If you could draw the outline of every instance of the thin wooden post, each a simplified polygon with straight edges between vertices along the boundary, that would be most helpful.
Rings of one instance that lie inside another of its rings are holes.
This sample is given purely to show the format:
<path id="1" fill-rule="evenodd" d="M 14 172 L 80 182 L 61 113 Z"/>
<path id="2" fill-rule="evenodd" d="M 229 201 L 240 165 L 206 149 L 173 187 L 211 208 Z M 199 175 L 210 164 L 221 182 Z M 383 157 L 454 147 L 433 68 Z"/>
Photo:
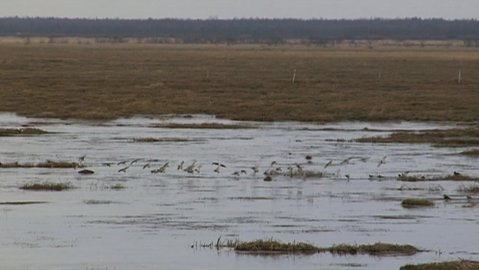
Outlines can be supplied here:
<path id="1" fill-rule="evenodd" d="M 457 83 L 460 84 L 461 84 L 462 80 L 462 77 L 461 70 L 459 70 L 458 73 Z"/>
<path id="2" fill-rule="evenodd" d="M 294 69 L 292 80 L 292 84 L 295 84 L 296 74 L 296 69 Z"/>

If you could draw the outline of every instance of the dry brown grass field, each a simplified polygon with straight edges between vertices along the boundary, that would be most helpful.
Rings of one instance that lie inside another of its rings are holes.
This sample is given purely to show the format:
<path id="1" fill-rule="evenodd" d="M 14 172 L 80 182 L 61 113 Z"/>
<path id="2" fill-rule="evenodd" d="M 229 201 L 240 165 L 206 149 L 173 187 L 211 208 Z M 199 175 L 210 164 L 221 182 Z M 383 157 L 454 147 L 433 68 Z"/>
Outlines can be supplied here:
<path id="1" fill-rule="evenodd" d="M 231 119 L 252 120 L 287 120 L 320 121 L 355 120 L 374 121 L 388 120 L 455 121 L 479 121 L 479 49 L 455 48 L 393 48 L 350 48 L 336 47 L 322 48 L 310 46 L 218 45 L 91 44 L 14 44 L 2 43 L 0 47 L 0 111 L 13 112 L 28 116 L 94 119 L 108 119 L 142 114 L 146 115 L 207 113 Z M 456 82 L 460 69 L 462 77 L 461 83 Z M 293 71 L 296 70 L 296 82 L 292 83 Z"/>

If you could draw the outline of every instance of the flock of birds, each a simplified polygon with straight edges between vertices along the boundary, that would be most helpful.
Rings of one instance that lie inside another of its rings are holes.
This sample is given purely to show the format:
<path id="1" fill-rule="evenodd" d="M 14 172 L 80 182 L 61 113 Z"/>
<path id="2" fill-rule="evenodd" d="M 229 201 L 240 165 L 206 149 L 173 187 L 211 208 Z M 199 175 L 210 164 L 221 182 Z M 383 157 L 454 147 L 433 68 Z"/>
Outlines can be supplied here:
<path id="1" fill-rule="evenodd" d="M 307 164 L 313 164 L 311 155 L 305 155 L 306 163 L 297 163 L 286 165 L 285 167 L 281 167 L 276 161 L 272 161 L 263 173 L 264 176 L 263 181 L 272 181 L 274 176 L 304 177 L 309 176 L 315 176 L 319 177 L 327 175 L 326 170 L 328 167 L 337 166 L 341 166 L 349 164 L 355 160 L 362 162 L 367 162 L 369 158 L 355 156 L 349 157 L 337 163 L 333 163 L 333 160 L 330 160 L 323 166 L 321 171 L 307 171 L 304 166 Z M 169 160 L 159 165 L 154 164 L 162 161 L 150 158 L 150 160 L 138 158 L 131 160 L 126 160 L 115 163 L 111 162 L 106 163 L 102 163 L 102 166 L 112 167 L 113 166 L 121 166 L 117 172 L 120 173 L 125 173 L 134 165 L 143 161 L 142 169 L 145 170 L 149 169 L 151 174 L 162 174 L 166 173 L 167 169 L 174 165 Z M 202 167 L 195 159 L 191 164 L 187 164 L 183 161 L 179 162 L 176 167 L 176 171 L 183 171 L 189 174 L 200 174 Z M 247 168 L 234 171 L 231 175 L 235 177 L 239 177 L 242 175 L 247 175 L 250 170 L 252 176 L 256 176 L 260 171 L 260 165 L 255 165 Z M 218 174 L 227 167 L 224 163 L 218 162 L 212 162 L 213 172 Z M 336 172 L 328 175 L 340 178 L 341 171 L 339 168 Z M 377 164 L 378 169 L 382 165 L 386 163 L 386 155 Z M 78 159 L 80 165 L 83 165 L 86 157 L 85 154 Z M 83 174 L 89 174 L 94 173 L 93 171 L 86 169 L 79 172 Z M 374 175 L 370 175 L 369 178 L 382 178 L 382 176 L 378 174 Z M 350 180 L 350 175 L 345 173 L 344 177 L 348 180 Z"/>
<path id="2" fill-rule="evenodd" d="M 336 172 L 328 175 L 326 169 L 333 166 L 342 166 L 350 164 L 355 160 L 362 162 L 366 162 L 371 158 L 367 157 L 351 156 L 335 164 L 331 159 L 323 166 L 321 171 L 315 172 L 305 170 L 304 164 L 296 163 L 288 165 L 285 171 L 276 161 L 272 161 L 267 169 L 263 173 L 263 180 L 267 182 L 272 181 L 274 176 L 284 176 L 305 178 L 312 175 L 319 178 L 325 176 L 330 176 L 340 178 L 340 168 Z M 138 158 L 131 160 L 126 160 L 115 163 L 102 163 L 102 166 L 112 167 L 113 165 L 122 166 L 117 173 L 126 173 L 128 169 L 139 162 L 144 161 L 142 168 L 144 170 L 150 169 L 150 174 L 164 174 L 172 166 L 170 160 L 163 163 L 158 167 L 154 169 L 150 168 L 156 163 L 162 161 L 154 159 L 147 160 L 147 159 Z M 201 173 L 202 165 L 194 159 L 191 164 L 187 164 L 183 161 L 179 162 L 176 167 L 176 171 L 182 171 L 192 175 Z M 255 176 L 260 172 L 260 168 L 257 164 L 248 168 L 234 171 L 231 175 L 237 179 L 242 175 L 247 175 L 249 170 L 251 170 L 251 175 Z M 210 164 L 214 167 L 213 172 L 218 174 L 228 166 L 220 162 L 213 162 Z M 378 168 L 385 164 L 388 156 L 383 156 L 377 163 L 376 167 Z M 369 175 L 369 179 L 381 179 L 385 177 L 378 173 Z M 306 163 L 311 166 L 313 157 L 309 155 L 305 155 Z M 86 158 L 86 154 L 78 158 L 79 164 L 83 165 Z M 92 170 L 86 169 L 78 172 L 82 174 L 94 174 Z M 450 195 L 443 194 L 443 200 L 448 201 L 453 199 Z M 350 175 L 345 173 L 344 177 L 348 182 L 350 179 Z M 466 195 L 466 199 L 470 201 L 473 199 L 471 195 Z"/>

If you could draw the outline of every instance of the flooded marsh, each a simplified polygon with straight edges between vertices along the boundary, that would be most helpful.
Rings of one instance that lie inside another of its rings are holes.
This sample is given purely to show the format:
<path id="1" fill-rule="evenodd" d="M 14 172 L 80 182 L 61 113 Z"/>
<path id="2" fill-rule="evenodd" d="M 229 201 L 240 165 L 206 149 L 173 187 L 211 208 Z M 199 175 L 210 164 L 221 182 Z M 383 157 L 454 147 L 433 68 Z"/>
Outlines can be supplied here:
<path id="1" fill-rule="evenodd" d="M 386 137 L 397 131 L 434 131 L 458 128 L 454 123 L 391 122 L 377 123 L 358 122 L 320 123 L 288 122 L 244 122 L 219 119 L 207 115 L 148 117 L 140 117 L 107 121 L 92 121 L 24 118 L 11 114 L 0 114 L 0 128 L 15 129 L 27 126 L 47 132 L 33 136 L 0 136 L 0 164 L 40 164 L 50 161 L 69 162 L 78 166 L 0 166 L 0 259 L 5 269 L 327 269 L 335 270 L 358 269 L 372 270 L 397 269 L 403 266 L 462 259 L 476 262 L 479 258 L 479 249 L 476 238 L 479 222 L 477 183 L 479 168 L 478 160 L 461 154 L 467 147 L 435 147 L 426 143 L 361 143 L 357 139 L 369 137 Z M 361 250 L 349 255 L 334 255 L 329 252 L 309 254 L 283 254 L 271 256 L 238 252 L 229 248 L 214 248 L 220 236 L 222 241 L 242 241 L 253 243 L 258 240 L 273 239 L 283 243 L 302 243 L 306 247 L 354 247 L 359 248 L 374 247 L 373 243 L 388 243 L 404 247 L 414 247 L 422 252 L 412 252 L 406 256 L 375 256 Z M 71 187 L 60 192 L 23 190 L 26 185 L 57 184 Z M 400 182 L 397 176 L 406 173 L 410 176 L 423 176 L 441 181 Z M 402 201 L 413 198 L 432 202 L 428 207 L 403 207 Z M 446 178 L 455 174 L 471 177 L 467 179 Z M 84 169 L 94 173 L 80 173 Z"/>

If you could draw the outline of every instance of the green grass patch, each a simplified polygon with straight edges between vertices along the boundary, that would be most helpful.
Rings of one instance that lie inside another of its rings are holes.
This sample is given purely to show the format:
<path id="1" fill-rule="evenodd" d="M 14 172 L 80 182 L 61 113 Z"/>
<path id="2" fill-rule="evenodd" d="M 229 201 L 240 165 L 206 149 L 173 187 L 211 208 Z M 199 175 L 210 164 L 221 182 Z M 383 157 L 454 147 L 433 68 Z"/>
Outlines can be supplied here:
<path id="1" fill-rule="evenodd" d="M 23 190 L 36 191 L 63 191 L 68 190 L 73 188 L 73 186 L 69 183 L 57 183 L 46 182 L 42 183 L 28 183 L 19 188 Z"/>
<path id="2" fill-rule="evenodd" d="M 407 265 L 400 268 L 400 270 L 475 270 L 479 269 L 479 261 L 464 260 L 460 260 L 458 261 L 444 262 L 413 265 Z"/>
<path id="3" fill-rule="evenodd" d="M 367 254 L 375 256 L 402 255 L 412 255 L 422 251 L 411 245 L 400 245 L 384 243 L 379 242 L 374 244 L 366 245 L 352 245 L 342 244 L 324 248 L 317 247 L 311 244 L 302 242 L 283 243 L 275 240 L 270 239 L 268 240 L 257 240 L 249 242 L 242 242 L 238 241 L 228 242 L 225 246 L 232 248 L 236 251 L 258 253 L 282 253 L 305 254 L 310 254 L 328 252 L 333 254 L 344 255 Z"/>
<path id="4" fill-rule="evenodd" d="M 411 245 L 401 245 L 385 243 L 378 242 L 373 244 L 365 245 L 349 245 L 345 244 L 337 245 L 327 248 L 323 248 L 319 249 L 319 252 L 329 252 L 333 254 L 344 255 L 366 254 L 374 256 L 379 256 L 402 255 L 413 255 L 421 251 L 417 248 Z"/>
<path id="5" fill-rule="evenodd" d="M 401 204 L 404 208 L 412 208 L 425 207 L 429 207 L 434 206 L 434 202 L 428 199 L 418 198 L 409 198 L 402 201 Z"/>
<path id="6" fill-rule="evenodd" d="M 239 251 L 259 253 L 269 253 L 267 252 L 276 253 L 297 253 L 306 254 L 317 253 L 320 249 L 310 244 L 301 242 L 285 243 L 270 239 L 271 240 L 258 240 L 247 242 L 240 242 L 238 241 L 228 244 L 228 247 L 232 247 L 235 251 Z"/>

